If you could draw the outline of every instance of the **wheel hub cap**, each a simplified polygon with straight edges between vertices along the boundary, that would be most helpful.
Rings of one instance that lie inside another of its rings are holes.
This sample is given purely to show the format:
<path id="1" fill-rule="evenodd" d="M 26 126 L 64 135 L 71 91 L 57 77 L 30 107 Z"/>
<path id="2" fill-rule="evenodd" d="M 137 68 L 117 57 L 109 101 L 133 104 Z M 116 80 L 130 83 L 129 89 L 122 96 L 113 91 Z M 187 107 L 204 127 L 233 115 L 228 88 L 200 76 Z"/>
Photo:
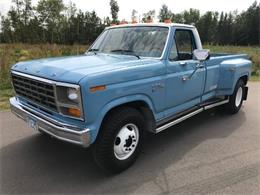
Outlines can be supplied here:
<path id="1" fill-rule="evenodd" d="M 139 131 L 137 126 L 133 124 L 127 124 L 121 128 L 115 139 L 114 144 L 114 153 L 117 159 L 122 160 L 129 158 L 134 152 L 138 143 L 139 139 Z"/>
<path id="2" fill-rule="evenodd" d="M 243 91 L 241 87 L 239 87 L 237 91 L 235 103 L 235 104 L 237 108 L 240 104 L 242 100 L 242 97 Z"/>

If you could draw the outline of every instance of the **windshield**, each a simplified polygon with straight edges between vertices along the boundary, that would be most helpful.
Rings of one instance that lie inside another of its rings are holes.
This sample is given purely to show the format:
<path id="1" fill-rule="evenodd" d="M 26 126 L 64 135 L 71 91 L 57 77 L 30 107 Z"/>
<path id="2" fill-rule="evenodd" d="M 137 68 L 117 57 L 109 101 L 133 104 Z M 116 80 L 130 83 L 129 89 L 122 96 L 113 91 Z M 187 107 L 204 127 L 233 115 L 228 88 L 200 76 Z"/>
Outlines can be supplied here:
<path id="1" fill-rule="evenodd" d="M 166 41 L 169 29 L 166 27 L 152 27 L 140 26 L 138 27 L 122 27 L 109 29 L 103 32 L 93 45 L 89 51 L 95 51 L 105 53 L 112 53 L 128 55 L 136 55 L 139 59 L 139 56 L 146 57 L 161 57 Z"/>

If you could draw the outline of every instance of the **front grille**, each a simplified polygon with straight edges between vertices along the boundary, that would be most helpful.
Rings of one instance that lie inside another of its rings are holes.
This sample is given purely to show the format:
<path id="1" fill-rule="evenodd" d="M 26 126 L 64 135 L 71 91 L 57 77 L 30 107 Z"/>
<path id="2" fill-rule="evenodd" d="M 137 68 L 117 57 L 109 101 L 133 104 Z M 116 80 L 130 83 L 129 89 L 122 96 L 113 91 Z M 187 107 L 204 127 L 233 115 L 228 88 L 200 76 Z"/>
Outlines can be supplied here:
<path id="1" fill-rule="evenodd" d="M 17 94 L 18 95 L 26 99 L 30 102 L 32 102 L 40 105 L 52 110 L 57 111 L 57 107 L 55 101 L 54 88 L 52 84 L 47 83 L 33 79 L 19 75 L 15 74 L 12 74 L 12 80 L 14 89 Z"/>

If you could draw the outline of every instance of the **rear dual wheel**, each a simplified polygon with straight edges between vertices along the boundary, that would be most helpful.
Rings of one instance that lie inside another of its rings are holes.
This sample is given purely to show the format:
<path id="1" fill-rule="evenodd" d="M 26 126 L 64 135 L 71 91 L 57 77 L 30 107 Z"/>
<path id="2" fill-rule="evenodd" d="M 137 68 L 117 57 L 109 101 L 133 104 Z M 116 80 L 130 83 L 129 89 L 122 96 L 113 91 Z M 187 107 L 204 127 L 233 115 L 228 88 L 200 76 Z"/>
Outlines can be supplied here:
<path id="1" fill-rule="evenodd" d="M 227 113 L 232 114 L 233 114 L 237 113 L 240 109 L 242 105 L 245 94 L 245 85 L 244 81 L 240 79 L 236 84 L 233 94 L 229 97 L 229 103 L 225 105 L 227 106 L 225 108 Z"/>

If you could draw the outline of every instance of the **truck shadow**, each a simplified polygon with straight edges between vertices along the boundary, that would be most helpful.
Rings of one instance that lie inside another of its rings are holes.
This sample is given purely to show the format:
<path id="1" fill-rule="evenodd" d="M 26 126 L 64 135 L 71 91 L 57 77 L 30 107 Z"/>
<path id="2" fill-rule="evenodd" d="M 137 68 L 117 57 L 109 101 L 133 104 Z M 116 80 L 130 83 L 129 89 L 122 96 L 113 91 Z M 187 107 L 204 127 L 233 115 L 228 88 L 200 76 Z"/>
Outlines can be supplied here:
<path id="1" fill-rule="evenodd" d="M 0 173 L 1 194 L 13 193 L 24 194 L 38 194 L 36 193 L 52 194 L 63 193 L 61 194 L 84 193 L 92 194 L 95 193 L 133 193 L 146 182 L 153 182 L 156 184 L 155 178 L 164 173 L 168 167 L 172 166 L 183 158 L 183 156 L 206 140 L 226 138 L 239 128 L 246 120 L 245 114 L 242 109 L 237 115 L 231 116 L 211 110 L 194 117 L 157 135 L 148 135 L 146 144 L 137 162 L 129 169 L 119 175 L 107 176 L 97 168 L 92 159 L 90 151 L 73 145 L 64 143 L 39 134 L 25 138 L 6 146 L 0 150 Z M 167 192 L 167 181 L 165 181 L 162 192 Z M 186 168 L 189 169 L 195 168 L 191 166 Z"/>

